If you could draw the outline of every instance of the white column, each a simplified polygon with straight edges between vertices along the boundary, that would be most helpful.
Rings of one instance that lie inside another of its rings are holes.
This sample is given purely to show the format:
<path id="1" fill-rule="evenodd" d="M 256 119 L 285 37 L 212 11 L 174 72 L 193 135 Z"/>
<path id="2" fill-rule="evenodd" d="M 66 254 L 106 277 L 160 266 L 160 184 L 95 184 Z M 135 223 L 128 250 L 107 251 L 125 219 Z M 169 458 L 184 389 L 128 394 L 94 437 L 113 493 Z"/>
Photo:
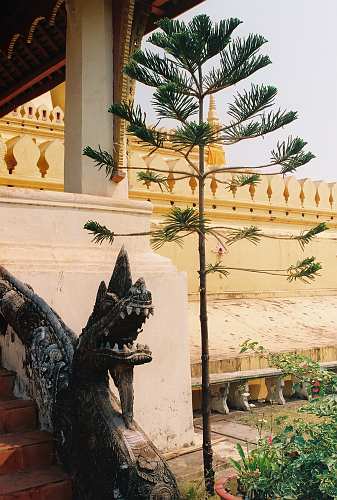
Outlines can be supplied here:
<path id="1" fill-rule="evenodd" d="M 107 180 L 103 172 L 98 172 L 92 161 L 82 155 L 83 148 L 88 145 L 96 149 L 98 145 L 111 152 L 113 147 L 113 140 L 112 115 L 107 112 L 109 106 L 113 101 L 113 44 L 112 21 L 112 0 L 68 0 L 67 37 L 66 88 L 65 158 L 65 191 L 70 192 L 109 196 L 116 198 L 127 198 L 128 194 L 126 179 L 117 184 Z"/>

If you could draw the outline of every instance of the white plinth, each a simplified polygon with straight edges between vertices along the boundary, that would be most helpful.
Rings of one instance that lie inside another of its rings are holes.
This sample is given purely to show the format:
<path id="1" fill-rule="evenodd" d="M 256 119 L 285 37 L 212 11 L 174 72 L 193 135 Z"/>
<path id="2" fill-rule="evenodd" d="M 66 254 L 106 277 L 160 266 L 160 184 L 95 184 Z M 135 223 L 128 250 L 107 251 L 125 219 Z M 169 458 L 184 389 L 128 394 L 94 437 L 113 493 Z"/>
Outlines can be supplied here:
<path id="1" fill-rule="evenodd" d="M 83 228 L 84 223 L 90 219 L 96 220 L 117 232 L 131 232 L 148 231 L 152 206 L 146 202 L 139 202 L 86 195 L 0 187 L 0 212 L 1 222 L 0 245 L 0 263 L 20 279 L 30 284 L 60 315 L 73 330 L 79 334 L 92 310 L 98 286 L 102 279 L 109 280 L 118 251 L 124 242 L 128 251 L 134 280 L 142 275 L 153 295 L 155 315 L 145 326 L 140 342 L 149 344 L 153 352 L 153 363 L 135 368 L 135 413 L 137 421 L 160 449 L 170 449 L 191 443 L 193 436 L 189 347 L 187 329 L 187 300 L 186 277 L 173 266 L 170 260 L 152 252 L 147 237 L 117 239 L 113 245 L 98 246 L 91 243 L 91 238 Z M 22 349 L 8 339 L 2 339 L 4 364 L 22 374 Z"/>

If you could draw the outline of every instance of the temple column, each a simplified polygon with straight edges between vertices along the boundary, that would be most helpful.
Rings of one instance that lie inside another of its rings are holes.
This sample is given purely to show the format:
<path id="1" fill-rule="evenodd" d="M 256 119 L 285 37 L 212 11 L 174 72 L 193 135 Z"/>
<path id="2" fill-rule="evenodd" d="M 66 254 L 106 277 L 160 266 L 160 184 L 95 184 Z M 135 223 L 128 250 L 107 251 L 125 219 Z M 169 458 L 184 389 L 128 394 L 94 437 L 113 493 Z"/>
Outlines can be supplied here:
<path id="1" fill-rule="evenodd" d="M 65 191 L 69 192 L 108 196 L 116 198 L 128 198 L 127 180 L 117 183 L 107 181 L 103 171 L 99 172 L 94 166 L 92 161 L 82 155 L 83 148 L 88 145 L 96 149 L 98 145 L 112 153 L 113 145 L 112 115 L 107 112 L 109 106 L 113 101 L 113 39 L 112 16 L 112 0 L 68 0 L 67 27 L 66 115 L 65 134 L 65 172 L 64 177 Z"/>

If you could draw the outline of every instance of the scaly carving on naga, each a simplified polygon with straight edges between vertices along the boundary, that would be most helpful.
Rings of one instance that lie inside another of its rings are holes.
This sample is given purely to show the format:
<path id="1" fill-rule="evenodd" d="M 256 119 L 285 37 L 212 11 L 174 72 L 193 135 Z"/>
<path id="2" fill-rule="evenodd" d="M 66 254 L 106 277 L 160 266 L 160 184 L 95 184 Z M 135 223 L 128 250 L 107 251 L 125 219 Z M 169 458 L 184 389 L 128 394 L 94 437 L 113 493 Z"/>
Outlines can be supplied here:
<path id="1" fill-rule="evenodd" d="M 42 377 L 37 384 L 44 399 L 37 399 L 39 408 L 46 412 L 45 399 L 49 404 L 50 420 L 57 440 L 59 458 L 73 477 L 76 500 L 146 499 L 171 500 L 180 498 L 175 479 L 153 444 L 133 419 L 133 371 L 135 366 L 150 362 L 153 358 L 148 346 L 135 343 L 143 325 L 153 312 L 152 298 L 142 277 L 133 284 L 126 250 L 120 251 L 108 288 L 103 281 L 99 287 L 93 311 L 78 341 L 53 310 L 29 288 L 17 280 L 4 269 L 0 267 L 0 328 L 4 331 L 8 325 L 12 326 L 26 347 L 29 373 L 33 378 Z M 120 405 L 109 389 L 109 373 L 119 391 Z M 45 369 L 40 368 L 43 359 Z M 54 367 L 48 370 L 49 363 Z"/>

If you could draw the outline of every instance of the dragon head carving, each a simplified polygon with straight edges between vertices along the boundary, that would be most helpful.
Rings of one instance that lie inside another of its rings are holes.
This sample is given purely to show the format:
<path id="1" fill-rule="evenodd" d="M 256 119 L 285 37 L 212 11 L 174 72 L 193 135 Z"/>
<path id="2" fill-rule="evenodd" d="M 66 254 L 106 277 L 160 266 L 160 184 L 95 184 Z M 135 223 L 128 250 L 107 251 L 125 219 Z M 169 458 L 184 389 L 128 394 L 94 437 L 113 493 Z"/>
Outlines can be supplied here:
<path id="1" fill-rule="evenodd" d="M 86 369 L 82 373 L 88 374 L 87 367 L 88 362 L 96 369 L 90 372 L 95 376 L 96 371 L 104 374 L 109 371 L 119 392 L 123 416 L 127 426 L 131 428 L 133 417 L 133 366 L 152 362 L 152 354 L 148 346 L 136 343 L 137 337 L 142 331 L 142 327 L 146 321 L 153 313 L 153 309 L 151 292 L 147 290 L 144 279 L 140 278 L 133 285 L 128 256 L 123 246 L 117 259 L 113 273 L 108 286 L 102 281 L 99 287 L 93 311 L 80 337 L 76 355 L 78 368 L 80 366 Z"/>
<path id="2" fill-rule="evenodd" d="M 80 338 L 80 349 L 90 351 L 98 357 L 102 357 L 102 362 L 109 368 L 118 362 L 132 366 L 150 362 L 153 358 L 147 345 L 136 344 L 137 337 L 142 331 L 142 326 L 153 313 L 152 297 L 146 286 L 144 279 L 140 278 L 133 285 L 127 253 L 123 247 L 119 253 L 111 279 L 108 286 L 102 281 L 99 287 L 94 308 L 86 326 Z"/>

